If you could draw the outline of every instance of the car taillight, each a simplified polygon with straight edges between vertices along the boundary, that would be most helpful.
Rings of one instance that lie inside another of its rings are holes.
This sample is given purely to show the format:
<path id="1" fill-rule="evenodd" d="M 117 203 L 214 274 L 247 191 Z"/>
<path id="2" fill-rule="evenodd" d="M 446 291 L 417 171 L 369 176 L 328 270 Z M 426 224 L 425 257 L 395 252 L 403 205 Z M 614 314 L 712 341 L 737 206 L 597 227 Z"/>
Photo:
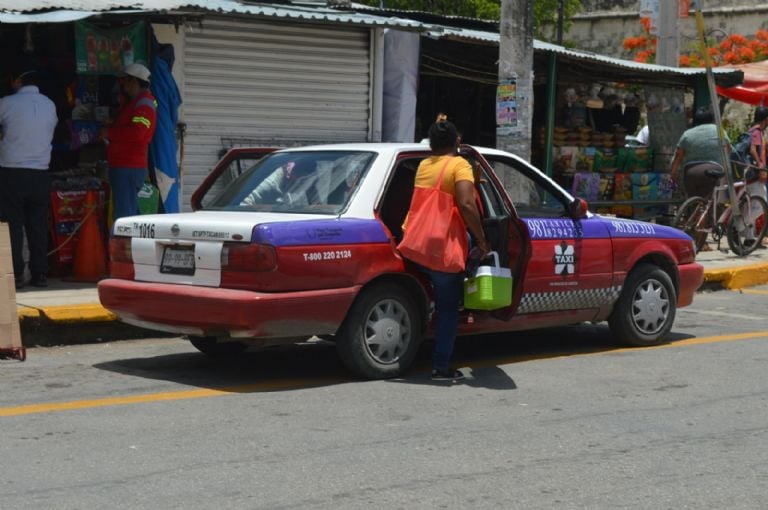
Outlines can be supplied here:
<path id="1" fill-rule="evenodd" d="M 135 275 L 133 265 L 131 243 L 133 238 L 118 236 L 114 236 L 109 240 L 110 276 L 114 278 L 133 279 Z"/>
<path id="2" fill-rule="evenodd" d="M 229 243 L 224 243 L 221 254 L 221 265 L 222 271 L 248 272 L 261 272 L 274 270 L 276 266 L 276 254 L 274 249 L 271 245 L 255 244 Z"/>
<path id="3" fill-rule="evenodd" d="M 259 285 L 259 273 L 275 270 L 277 264 L 276 253 L 273 246 L 261 244 L 229 243 L 224 243 L 221 254 L 221 286 L 225 288 L 238 289 L 257 289 Z"/>

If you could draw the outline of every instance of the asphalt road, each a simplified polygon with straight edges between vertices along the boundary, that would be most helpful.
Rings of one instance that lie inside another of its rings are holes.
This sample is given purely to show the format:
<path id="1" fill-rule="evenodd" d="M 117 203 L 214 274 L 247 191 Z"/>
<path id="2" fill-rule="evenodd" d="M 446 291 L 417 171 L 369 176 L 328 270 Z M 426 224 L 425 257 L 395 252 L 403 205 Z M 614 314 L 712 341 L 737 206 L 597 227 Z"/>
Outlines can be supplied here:
<path id="1" fill-rule="evenodd" d="M 0 362 L 0 509 L 361 509 L 465 508 L 480 509 L 757 509 L 768 500 L 768 319 L 765 305 L 768 287 L 742 292 L 699 293 L 693 307 L 680 310 L 670 343 L 659 348 L 627 349 L 615 346 L 606 327 L 595 326 L 461 339 L 455 361 L 472 372 L 465 384 L 433 384 L 427 378 L 427 351 L 422 354 L 419 366 L 403 380 L 363 382 L 352 379 L 341 366 L 331 345 L 315 344 L 248 352 L 231 361 L 211 361 L 180 339 L 158 339 L 30 350 L 28 362 Z"/>

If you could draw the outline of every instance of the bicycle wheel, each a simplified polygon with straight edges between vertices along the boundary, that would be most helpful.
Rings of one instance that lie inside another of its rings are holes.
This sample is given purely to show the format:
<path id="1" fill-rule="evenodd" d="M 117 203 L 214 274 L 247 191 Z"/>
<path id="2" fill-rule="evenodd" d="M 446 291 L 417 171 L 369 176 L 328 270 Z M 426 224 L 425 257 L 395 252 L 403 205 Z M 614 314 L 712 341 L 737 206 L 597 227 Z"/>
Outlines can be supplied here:
<path id="1" fill-rule="evenodd" d="M 709 209 L 707 200 L 701 197 L 696 196 L 688 199 L 680 206 L 674 220 L 673 225 L 676 228 L 683 231 L 693 239 L 695 252 L 698 253 L 706 242 L 707 236 L 711 229 L 711 217 L 708 213 Z"/>
<path id="2" fill-rule="evenodd" d="M 753 252 L 761 243 L 766 234 L 768 211 L 768 204 L 762 197 L 744 195 L 739 200 L 740 219 L 736 220 L 732 214 L 728 221 L 727 232 L 727 239 L 729 247 L 734 253 L 740 256 L 745 256 Z"/>

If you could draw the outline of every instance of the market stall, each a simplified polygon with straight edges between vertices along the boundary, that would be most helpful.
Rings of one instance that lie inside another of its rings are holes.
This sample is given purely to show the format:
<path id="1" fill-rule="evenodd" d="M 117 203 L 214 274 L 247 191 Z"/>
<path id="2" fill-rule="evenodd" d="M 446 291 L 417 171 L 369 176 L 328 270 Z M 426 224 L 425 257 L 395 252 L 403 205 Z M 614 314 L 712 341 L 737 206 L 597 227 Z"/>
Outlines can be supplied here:
<path id="1" fill-rule="evenodd" d="M 534 97 L 531 160 L 574 194 L 587 199 L 591 210 L 620 216 L 665 221 L 671 207 L 683 201 L 682 188 L 670 178 L 669 169 L 679 137 L 688 126 L 688 114 L 692 106 L 708 102 L 704 69 L 666 67 L 617 59 L 534 40 Z M 494 133 L 488 131 L 489 121 L 503 108 L 497 92 L 504 85 L 498 84 L 498 27 L 478 20 L 438 19 L 433 15 L 420 17 L 409 12 L 418 19 L 438 25 L 421 42 L 416 138 L 421 137 L 437 111 L 448 112 L 456 121 L 466 142 L 480 144 L 494 143 Z M 744 75 L 740 69 L 715 69 L 717 84 L 728 87 L 740 84 Z M 647 124 L 650 138 L 644 145 L 626 139 Z"/>
<path id="2" fill-rule="evenodd" d="M 669 221 L 674 207 L 685 199 L 682 185 L 670 175 L 670 167 L 680 135 L 689 127 L 689 117 L 694 105 L 707 101 L 704 93 L 705 77 L 703 70 L 675 68 L 626 61 L 538 42 L 535 77 L 543 83 L 551 83 L 545 98 L 537 96 L 535 109 L 544 110 L 537 118 L 534 156 L 559 183 L 575 195 L 586 199 L 593 211 L 624 217 L 663 222 Z M 741 84 L 742 76 L 739 70 L 717 70 L 716 78 L 722 86 Z M 638 138 L 634 136 L 642 126 L 647 126 L 646 136 Z"/>
<path id="3" fill-rule="evenodd" d="M 49 262 L 52 275 L 69 276 L 75 252 L 79 240 L 78 231 L 85 218 L 93 216 L 103 231 L 102 239 L 107 239 L 110 220 L 110 192 L 104 143 L 100 140 L 99 133 L 107 120 L 114 118 L 121 103 L 121 95 L 118 75 L 126 65 L 135 62 L 150 64 L 152 57 L 150 53 L 151 31 L 149 23 L 134 17 L 117 17 L 98 21 L 76 20 L 72 22 L 43 24 L 0 23 L 0 37 L 5 45 L 0 60 L 2 77 L 0 95 L 12 94 L 10 84 L 20 72 L 33 71 L 38 75 L 40 91 L 51 99 L 56 106 L 58 122 L 53 138 L 50 168 L 51 181 Z M 149 181 L 139 195 L 143 212 L 156 212 L 158 208 L 158 191 Z M 88 191 L 96 191 L 98 200 L 96 210 L 88 210 L 84 205 Z"/>

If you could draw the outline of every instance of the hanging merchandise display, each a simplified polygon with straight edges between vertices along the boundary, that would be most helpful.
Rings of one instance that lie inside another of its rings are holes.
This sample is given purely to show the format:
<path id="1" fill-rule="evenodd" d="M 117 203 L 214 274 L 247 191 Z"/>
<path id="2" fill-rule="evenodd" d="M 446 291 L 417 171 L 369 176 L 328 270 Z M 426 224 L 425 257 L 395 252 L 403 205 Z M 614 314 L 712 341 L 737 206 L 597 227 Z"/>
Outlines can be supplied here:
<path id="1" fill-rule="evenodd" d="M 678 90 L 636 89 L 628 91 L 612 83 L 577 84 L 563 84 L 558 100 L 559 115 L 554 131 L 554 156 L 553 175 L 556 181 L 575 195 L 595 204 L 596 212 L 630 218 L 651 219 L 668 214 L 668 202 L 674 201 L 678 187 L 669 173 L 669 164 L 685 122 L 682 93 Z M 641 122 L 641 105 L 645 101 L 652 142 L 648 144 L 639 143 L 633 135 L 637 132 Z M 545 131 L 543 126 L 539 132 L 539 143 L 545 144 Z"/>
<path id="2" fill-rule="evenodd" d="M 75 23 L 75 34 L 76 68 L 78 74 L 117 74 L 126 66 L 136 62 L 147 64 L 148 60 L 146 38 L 146 25 L 142 22 L 135 23 L 124 27 L 112 28 L 102 28 L 86 22 L 80 21 Z"/>

